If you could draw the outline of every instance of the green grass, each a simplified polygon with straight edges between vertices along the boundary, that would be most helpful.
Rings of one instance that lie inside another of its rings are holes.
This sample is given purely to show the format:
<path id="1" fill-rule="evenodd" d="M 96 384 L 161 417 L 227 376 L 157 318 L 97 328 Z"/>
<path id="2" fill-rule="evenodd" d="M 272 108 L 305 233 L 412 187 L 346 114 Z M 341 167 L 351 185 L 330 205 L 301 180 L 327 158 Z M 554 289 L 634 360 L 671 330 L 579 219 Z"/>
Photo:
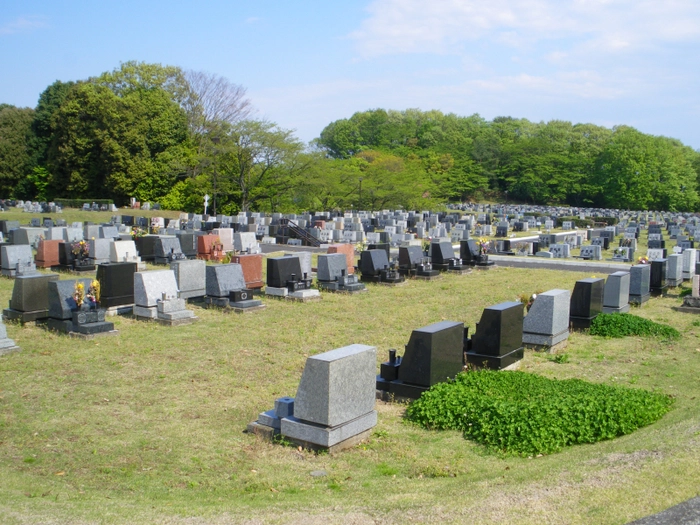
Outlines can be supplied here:
<path id="1" fill-rule="evenodd" d="M 4 524 L 55 523 L 161 523 L 166 524 L 291 523 L 540 523 L 544 522 L 622 524 L 695 496 L 700 482 L 700 411 L 697 388 L 700 328 L 692 315 L 674 312 L 675 298 L 653 298 L 634 314 L 675 327 L 683 336 L 672 342 L 636 337 L 608 339 L 573 332 L 566 350 L 568 362 L 556 363 L 546 354 L 526 351 L 521 370 L 556 379 L 578 378 L 600 384 L 629 386 L 671 395 L 675 399 L 673 410 L 655 423 L 620 438 L 566 448 L 558 454 L 530 458 L 494 456 L 456 431 L 430 432 L 404 422 L 405 405 L 378 402 L 379 421 L 368 442 L 333 457 L 266 442 L 242 431 L 261 411 L 271 409 L 276 397 L 295 394 L 306 357 L 354 342 L 378 347 L 378 363 L 386 359 L 389 348 L 403 348 L 413 329 L 446 319 L 467 323 L 471 334 L 484 308 L 536 290 L 569 289 L 588 273 L 501 268 L 428 282 L 413 281 L 396 288 L 369 286 L 369 293 L 351 296 L 324 294 L 322 302 L 302 304 L 265 300 L 268 309 L 251 315 L 229 315 L 192 306 L 200 320 L 191 326 L 168 328 L 124 318 L 114 319 L 120 336 L 89 341 L 74 340 L 31 326 L 8 325 L 9 334 L 23 350 L 0 358 L 0 522 Z M 7 305 L 14 282 L 0 278 L 0 305 Z"/>

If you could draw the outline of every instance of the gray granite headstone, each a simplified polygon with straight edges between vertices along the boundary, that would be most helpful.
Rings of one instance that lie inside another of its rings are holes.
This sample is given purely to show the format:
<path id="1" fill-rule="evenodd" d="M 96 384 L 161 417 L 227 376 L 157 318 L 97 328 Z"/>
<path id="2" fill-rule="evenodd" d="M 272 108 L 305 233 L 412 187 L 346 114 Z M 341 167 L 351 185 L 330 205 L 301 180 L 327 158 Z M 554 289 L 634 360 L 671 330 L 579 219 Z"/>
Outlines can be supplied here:
<path id="1" fill-rule="evenodd" d="M 89 257 L 95 260 L 97 264 L 109 262 L 111 249 L 112 239 L 102 238 L 98 238 L 89 240 Z"/>
<path id="2" fill-rule="evenodd" d="M 300 261 L 302 275 L 296 277 L 301 278 L 311 278 L 312 272 L 312 252 L 294 252 L 292 253 L 285 253 L 285 256 L 298 257 Z"/>
<path id="3" fill-rule="evenodd" d="M 334 281 L 343 275 L 347 275 L 347 259 L 345 254 L 339 253 L 332 254 L 322 254 L 318 256 L 317 269 L 317 277 L 319 281 Z"/>
<path id="4" fill-rule="evenodd" d="M 376 426 L 377 416 L 374 410 L 376 391 L 376 348 L 364 345 L 355 344 L 310 357 L 307 359 L 294 402 L 294 416 L 283 418 L 281 422 L 281 432 L 283 436 L 327 447 L 335 445 Z"/>
<path id="5" fill-rule="evenodd" d="M 194 297 L 203 297 L 206 293 L 206 263 L 202 260 L 182 260 L 170 262 L 170 267 L 174 272 L 180 293 L 180 298 L 187 299 Z"/>
<path id="6" fill-rule="evenodd" d="M 246 285 L 242 267 L 240 264 L 232 263 L 228 264 L 215 265 L 206 267 L 206 295 L 210 297 L 229 297 L 229 292 L 246 289 Z"/>
<path id="7" fill-rule="evenodd" d="M 629 290 L 630 298 L 630 303 L 638 304 L 642 304 L 649 299 L 650 291 L 651 266 L 648 264 L 638 264 L 640 265 L 635 265 L 630 268 L 630 286 Z"/>
<path id="8" fill-rule="evenodd" d="M 136 272 L 134 275 L 134 302 L 136 306 L 148 308 L 155 308 L 158 301 L 162 299 L 164 293 L 167 298 L 178 298 L 178 292 L 177 284 L 173 270 L 158 270 L 156 271 Z"/>
<path id="9" fill-rule="evenodd" d="M 630 309 L 629 301 L 630 279 L 630 272 L 619 271 L 609 275 L 605 283 L 603 299 L 603 313 L 627 313 Z"/>
<path id="10" fill-rule="evenodd" d="M 2 274 L 6 276 L 15 277 L 17 273 L 18 264 L 20 269 L 19 273 L 25 275 L 36 273 L 36 268 L 33 253 L 31 248 L 28 244 L 16 245 L 11 245 L 5 244 L 0 249 L 0 258 L 2 261 Z"/>
<path id="11" fill-rule="evenodd" d="M 523 321 L 523 344 L 552 347 L 566 340 L 569 335 L 569 322 L 570 294 L 569 290 L 554 289 L 543 293 L 538 294 L 529 311 Z"/>
<path id="12" fill-rule="evenodd" d="M 697 249 L 687 249 L 683 251 L 683 278 L 686 280 L 690 280 L 695 274 L 695 268 L 697 260 Z"/>
<path id="13" fill-rule="evenodd" d="M 602 260 L 601 246 L 597 245 L 589 245 L 587 246 L 582 246 L 580 250 L 580 256 L 587 259 L 594 260 Z"/>
<path id="14" fill-rule="evenodd" d="M 7 354 L 11 352 L 20 350 L 13 339 L 8 338 L 7 331 L 6 327 L 2 320 L 2 317 L 0 317 L 0 355 Z"/>
<path id="15" fill-rule="evenodd" d="M 681 285 L 683 280 L 683 256 L 680 254 L 670 254 L 667 258 L 667 273 L 666 275 L 668 286 L 676 287 Z"/>

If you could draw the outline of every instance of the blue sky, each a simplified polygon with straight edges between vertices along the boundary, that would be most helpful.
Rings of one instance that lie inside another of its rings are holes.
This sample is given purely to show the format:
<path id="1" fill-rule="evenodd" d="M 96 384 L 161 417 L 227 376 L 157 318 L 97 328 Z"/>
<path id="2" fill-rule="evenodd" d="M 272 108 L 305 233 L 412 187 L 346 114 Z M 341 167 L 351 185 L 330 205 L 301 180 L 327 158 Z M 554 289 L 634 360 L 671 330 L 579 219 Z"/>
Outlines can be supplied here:
<path id="1" fill-rule="evenodd" d="M 347 2 L 206 0 L 200 3 L 157 0 L 133 1 L 3 0 L 0 16 L 0 102 L 35 107 L 39 94 L 52 82 L 84 79 L 116 68 L 130 59 L 216 73 L 246 87 L 258 117 L 272 120 L 307 142 L 316 137 L 328 123 L 370 108 L 439 110 L 465 116 L 477 113 L 488 120 L 498 116 L 522 117 L 533 121 L 564 120 L 610 126 L 625 124 L 651 134 L 675 137 L 700 150 L 700 0 L 572 0 L 380 0 Z"/>

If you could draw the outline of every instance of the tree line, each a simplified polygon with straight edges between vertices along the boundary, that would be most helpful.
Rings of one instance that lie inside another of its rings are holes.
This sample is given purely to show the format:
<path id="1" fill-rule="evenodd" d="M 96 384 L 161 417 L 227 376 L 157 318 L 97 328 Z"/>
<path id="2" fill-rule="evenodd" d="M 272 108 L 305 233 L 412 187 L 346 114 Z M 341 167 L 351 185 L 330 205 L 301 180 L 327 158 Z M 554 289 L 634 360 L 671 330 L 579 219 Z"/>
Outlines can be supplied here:
<path id="1" fill-rule="evenodd" d="M 131 198 L 159 203 L 166 208 L 200 212 L 204 194 L 210 194 L 210 210 L 230 214 L 240 210 L 291 211 L 315 209 L 390 208 L 427 209 L 448 201 L 465 201 L 491 198 L 543 204 L 564 204 L 638 209 L 699 210 L 700 153 L 674 139 L 647 135 L 625 125 L 612 128 L 558 121 L 536 123 L 504 116 L 488 121 L 477 115 L 464 117 L 435 111 L 373 109 L 330 123 L 310 145 L 303 144 L 292 132 L 263 119 L 256 119 L 245 89 L 220 76 L 156 64 L 126 62 L 116 69 L 85 80 L 52 83 L 41 95 L 35 109 L 0 104 L 0 197 L 46 200 L 58 198 L 111 199 L 121 206 Z"/>

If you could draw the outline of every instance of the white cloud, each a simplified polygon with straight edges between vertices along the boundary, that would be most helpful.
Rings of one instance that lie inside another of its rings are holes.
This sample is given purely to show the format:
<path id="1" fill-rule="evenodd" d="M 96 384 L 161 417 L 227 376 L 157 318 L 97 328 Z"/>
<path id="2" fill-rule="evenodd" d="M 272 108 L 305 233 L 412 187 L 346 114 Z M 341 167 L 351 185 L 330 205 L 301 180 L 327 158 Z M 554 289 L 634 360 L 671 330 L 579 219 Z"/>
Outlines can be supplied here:
<path id="1" fill-rule="evenodd" d="M 351 36 L 356 41 L 360 54 L 366 58 L 384 55 L 421 52 L 436 53 L 458 52 L 465 46 L 477 40 L 486 40 L 517 48 L 521 48 L 533 43 L 557 39 L 573 39 L 608 52 L 618 52 L 663 43 L 691 41 L 696 42 L 700 37 L 700 3 L 695 0 L 640 1 L 636 0 L 576 0 L 570 1 L 542 0 L 453 0 L 375 0 L 368 8 L 369 16 Z"/>
<path id="2" fill-rule="evenodd" d="M 31 16 L 22 16 L 24 17 L 19 17 L 12 21 L 0 26 L 0 35 L 8 35 L 26 32 L 36 29 L 46 27 L 48 25 L 43 17 Z"/>

